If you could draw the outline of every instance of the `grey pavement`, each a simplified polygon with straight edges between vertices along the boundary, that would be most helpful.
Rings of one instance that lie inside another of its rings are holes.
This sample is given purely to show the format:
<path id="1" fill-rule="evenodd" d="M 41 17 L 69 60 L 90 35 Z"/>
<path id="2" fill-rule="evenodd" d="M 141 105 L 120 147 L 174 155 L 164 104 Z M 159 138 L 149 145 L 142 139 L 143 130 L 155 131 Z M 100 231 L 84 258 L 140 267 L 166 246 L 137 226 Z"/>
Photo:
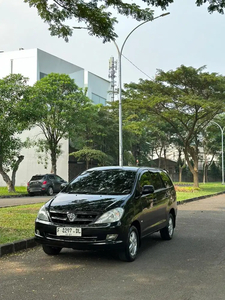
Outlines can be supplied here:
<path id="1" fill-rule="evenodd" d="M 30 204 L 40 203 L 47 202 L 50 198 L 51 200 L 52 196 L 41 196 L 31 197 L 25 196 L 27 197 L 16 197 L 4 198 L 0 198 L 0 208 L 16 206 Z M 13 253 L 22 250 L 30 248 L 37 246 L 37 244 L 35 241 L 34 237 L 31 238 L 6 244 L 0 245 L 0 257 L 4 255 Z M 201 203 L 201 200 L 206 198 L 207 199 L 211 199 L 209 202 L 214 201 L 215 197 L 220 197 L 223 199 L 225 198 L 224 193 L 219 193 L 215 196 L 205 196 L 191 199 L 180 202 L 178 202 L 178 206 L 179 205 L 195 201 L 197 203 Z M 192 206 L 195 207 L 197 206 Z"/>
<path id="2" fill-rule="evenodd" d="M 225 242 L 224 235 L 225 213 L 225 194 L 179 205 L 178 210 L 177 224 L 173 239 L 169 241 L 162 241 L 158 233 L 144 239 L 137 258 L 134 262 L 128 263 L 120 261 L 107 252 L 81 251 L 63 248 L 59 255 L 53 257 L 45 254 L 40 247 L 36 247 L 1 257 L 0 262 L 0 300 L 52 300 L 56 299 L 69 300 L 162 300 L 225 300 Z"/>
<path id="3" fill-rule="evenodd" d="M 21 205 L 32 204 L 46 202 L 53 197 L 51 196 L 35 196 L 33 197 L 25 196 L 23 197 L 12 197 L 6 198 L 8 197 L 2 198 L 0 198 L 0 208 L 5 207 L 17 206 Z"/>

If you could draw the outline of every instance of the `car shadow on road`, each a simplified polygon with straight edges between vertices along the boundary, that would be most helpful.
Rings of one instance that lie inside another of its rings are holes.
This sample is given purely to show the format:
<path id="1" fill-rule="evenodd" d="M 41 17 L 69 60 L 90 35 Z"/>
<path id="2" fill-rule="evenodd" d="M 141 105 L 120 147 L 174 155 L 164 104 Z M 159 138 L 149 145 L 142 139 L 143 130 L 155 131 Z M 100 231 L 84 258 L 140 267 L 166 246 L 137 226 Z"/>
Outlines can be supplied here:
<path id="1" fill-rule="evenodd" d="M 92 263 L 97 262 L 107 263 L 105 262 L 113 263 L 111 262 L 125 263 L 121 261 L 120 262 L 118 253 L 114 251 L 109 251 L 105 250 L 103 251 L 81 250 L 75 250 L 67 248 L 63 248 L 59 255 L 54 257 L 57 263 L 58 262 L 63 260 L 64 263 L 71 263 L 71 260 L 75 259 L 77 263 L 84 264 L 92 262 Z M 141 246 L 139 250 L 137 260 L 140 256 L 141 257 L 158 246 L 163 242 L 158 233 L 157 233 L 145 238 L 141 241 Z M 45 255 L 44 252 L 43 255 Z"/>

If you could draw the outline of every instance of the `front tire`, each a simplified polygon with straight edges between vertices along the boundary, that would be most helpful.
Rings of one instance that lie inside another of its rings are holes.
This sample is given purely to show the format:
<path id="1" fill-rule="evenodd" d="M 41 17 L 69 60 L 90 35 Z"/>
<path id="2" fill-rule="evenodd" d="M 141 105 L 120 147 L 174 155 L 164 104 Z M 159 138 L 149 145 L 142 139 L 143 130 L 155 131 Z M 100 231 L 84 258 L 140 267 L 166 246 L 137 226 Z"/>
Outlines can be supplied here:
<path id="1" fill-rule="evenodd" d="M 124 251 L 120 253 L 120 259 L 129 262 L 131 262 L 135 260 L 137 255 L 139 243 L 139 236 L 137 228 L 135 226 L 131 226 L 128 233 L 127 240 Z"/>
<path id="2" fill-rule="evenodd" d="M 46 254 L 51 255 L 58 255 L 60 252 L 62 248 L 57 247 L 53 247 L 45 245 L 42 245 L 43 250 Z"/>
<path id="3" fill-rule="evenodd" d="M 174 230 L 174 220 L 175 222 L 173 215 L 171 214 L 169 214 L 169 218 L 167 226 L 160 230 L 161 238 L 164 240 L 171 240 L 173 236 Z"/>
<path id="4" fill-rule="evenodd" d="M 52 196 L 54 192 L 52 187 L 49 187 L 47 191 L 47 195 Z"/>

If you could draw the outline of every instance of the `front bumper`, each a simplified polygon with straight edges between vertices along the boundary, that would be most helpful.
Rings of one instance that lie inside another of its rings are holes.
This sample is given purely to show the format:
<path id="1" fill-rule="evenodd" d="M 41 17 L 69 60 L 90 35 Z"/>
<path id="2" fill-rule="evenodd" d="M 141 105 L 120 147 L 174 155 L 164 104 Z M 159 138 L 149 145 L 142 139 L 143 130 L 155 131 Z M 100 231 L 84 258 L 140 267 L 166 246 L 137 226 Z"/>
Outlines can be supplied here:
<path id="1" fill-rule="evenodd" d="M 102 250 L 106 249 L 110 250 L 117 249 L 123 249 L 127 238 L 127 234 L 128 230 L 119 223 L 113 225 L 109 224 L 105 225 L 90 225 L 82 227 L 82 237 L 64 236 L 56 236 L 56 230 L 58 226 L 50 222 L 43 222 L 36 219 L 35 228 L 35 239 L 38 243 L 54 247 L 67 248 L 71 248 L 79 250 Z M 108 235 L 115 235 L 118 236 L 114 239 L 110 239 Z M 62 225 L 59 226 L 62 227 Z"/>

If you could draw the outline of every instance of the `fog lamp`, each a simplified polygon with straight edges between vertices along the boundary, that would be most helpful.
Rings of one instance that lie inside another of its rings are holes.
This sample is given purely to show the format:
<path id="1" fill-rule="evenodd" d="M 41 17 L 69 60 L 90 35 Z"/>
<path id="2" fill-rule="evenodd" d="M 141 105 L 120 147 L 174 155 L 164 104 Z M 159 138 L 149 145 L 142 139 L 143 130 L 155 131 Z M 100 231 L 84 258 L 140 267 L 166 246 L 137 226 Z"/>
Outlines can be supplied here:
<path id="1" fill-rule="evenodd" d="M 118 236 L 118 234 L 109 234 L 106 236 L 106 240 L 108 241 L 112 241 L 116 240 L 116 239 Z"/>

